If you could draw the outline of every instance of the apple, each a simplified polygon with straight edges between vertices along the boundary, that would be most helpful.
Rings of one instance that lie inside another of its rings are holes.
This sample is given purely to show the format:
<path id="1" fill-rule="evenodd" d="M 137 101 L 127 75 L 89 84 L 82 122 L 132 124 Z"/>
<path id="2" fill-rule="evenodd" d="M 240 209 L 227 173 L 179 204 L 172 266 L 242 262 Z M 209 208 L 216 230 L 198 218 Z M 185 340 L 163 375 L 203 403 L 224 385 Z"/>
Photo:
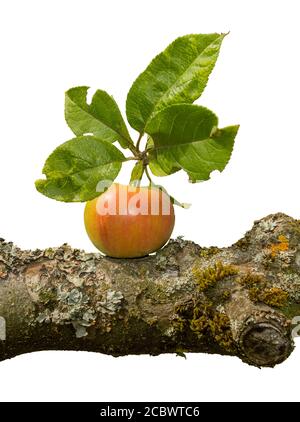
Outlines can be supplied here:
<path id="1" fill-rule="evenodd" d="M 85 208 L 84 217 L 85 225 L 88 236 L 97 249 L 110 257 L 121 258 L 133 258 L 142 257 L 154 252 L 161 248 L 169 239 L 173 231 L 175 220 L 174 208 L 169 196 L 159 188 L 153 187 L 135 187 L 118 184 L 112 184 L 103 194 L 87 203 Z"/>

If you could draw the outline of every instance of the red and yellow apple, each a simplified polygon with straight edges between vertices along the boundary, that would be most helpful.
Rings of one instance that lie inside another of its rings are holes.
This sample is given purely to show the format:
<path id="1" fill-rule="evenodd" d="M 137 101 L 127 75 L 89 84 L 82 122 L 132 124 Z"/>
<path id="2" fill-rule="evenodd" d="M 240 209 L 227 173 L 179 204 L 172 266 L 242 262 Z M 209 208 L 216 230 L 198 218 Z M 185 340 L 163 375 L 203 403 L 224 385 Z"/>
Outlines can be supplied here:
<path id="1" fill-rule="evenodd" d="M 135 187 L 117 184 L 113 184 L 102 194 L 98 197 L 86 203 L 84 217 L 85 225 L 88 236 L 94 245 L 102 252 L 110 257 L 121 258 L 132 258 L 145 256 L 160 249 L 169 239 L 173 231 L 175 220 L 174 208 L 169 196 L 160 189 L 153 187 Z"/>

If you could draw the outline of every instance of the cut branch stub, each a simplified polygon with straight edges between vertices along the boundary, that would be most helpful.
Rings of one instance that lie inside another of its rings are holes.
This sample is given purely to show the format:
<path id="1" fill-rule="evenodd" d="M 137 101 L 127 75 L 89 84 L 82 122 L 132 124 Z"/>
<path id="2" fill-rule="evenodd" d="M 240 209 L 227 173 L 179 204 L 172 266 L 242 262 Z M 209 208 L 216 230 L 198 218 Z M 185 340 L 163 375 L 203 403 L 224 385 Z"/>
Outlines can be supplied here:
<path id="1" fill-rule="evenodd" d="M 226 305 L 226 312 L 231 322 L 232 331 L 233 337 L 240 351 L 241 358 L 250 364 L 257 366 L 273 366 L 283 361 L 289 356 L 293 349 L 293 341 L 291 337 L 291 325 L 289 320 L 283 315 L 266 304 L 260 303 L 253 303 L 249 298 L 248 291 L 239 287 L 232 294 L 232 299 Z"/>
<path id="2" fill-rule="evenodd" d="M 280 325 L 274 320 L 269 319 L 254 322 L 252 321 L 247 322 L 245 329 L 241 335 L 239 343 L 242 351 L 247 361 L 251 364 L 259 366 L 273 366 L 285 360 L 289 356 L 293 349 L 293 345 L 288 323 L 284 322 Z"/>

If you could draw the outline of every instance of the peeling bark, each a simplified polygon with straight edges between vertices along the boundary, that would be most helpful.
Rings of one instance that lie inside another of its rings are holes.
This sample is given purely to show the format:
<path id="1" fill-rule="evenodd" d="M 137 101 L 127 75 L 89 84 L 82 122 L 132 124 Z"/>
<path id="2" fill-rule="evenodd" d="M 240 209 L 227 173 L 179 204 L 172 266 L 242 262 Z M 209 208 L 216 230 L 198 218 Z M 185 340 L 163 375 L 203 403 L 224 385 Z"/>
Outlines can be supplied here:
<path id="1" fill-rule="evenodd" d="M 24 353 L 41 350 L 85 350 L 113 355 L 177 353 L 195 352 L 214 353 L 237 356 L 249 364 L 257 366 L 273 366 L 285 360 L 293 350 L 292 327 L 292 318 L 300 314 L 300 222 L 280 213 L 255 222 L 253 228 L 240 240 L 229 248 L 202 248 L 194 243 L 180 238 L 170 241 L 168 245 L 154 255 L 139 259 L 114 259 L 73 249 L 67 245 L 44 250 L 22 251 L 11 243 L 0 240 L 0 316 L 6 324 L 6 339 L 4 340 L 4 327 L 0 328 L 0 361 Z"/>

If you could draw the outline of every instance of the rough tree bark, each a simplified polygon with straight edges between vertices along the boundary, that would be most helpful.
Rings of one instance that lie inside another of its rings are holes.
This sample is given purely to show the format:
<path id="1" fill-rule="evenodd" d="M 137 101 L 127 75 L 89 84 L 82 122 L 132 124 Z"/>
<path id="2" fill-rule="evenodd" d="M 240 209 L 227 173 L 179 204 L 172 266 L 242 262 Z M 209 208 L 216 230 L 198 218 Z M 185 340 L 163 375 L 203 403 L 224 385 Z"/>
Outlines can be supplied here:
<path id="1" fill-rule="evenodd" d="M 300 222 L 283 214 L 274 214 L 256 222 L 251 230 L 240 240 L 229 248 L 202 248 L 192 242 L 180 239 L 171 240 L 168 245 L 155 255 L 139 259 L 114 259 L 73 249 L 68 246 L 31 251 L 22 251 L 11 243 L 0 242 L 0 313 L 2 324 L 2 340 L 0 339 L 0 360 L 29 352 L 50 349 L 94 351 L 113 355 L 177 353 L 182 355 L 186 352 L 203 352 L 237 356 L 247 363 L 257 366 L 272 366 L 285 360 L 293 350 L 292 327 L 292 318 L 300 313 Z M 4 320 L 6 324 L 6 339 L 4 339 Z"/>

